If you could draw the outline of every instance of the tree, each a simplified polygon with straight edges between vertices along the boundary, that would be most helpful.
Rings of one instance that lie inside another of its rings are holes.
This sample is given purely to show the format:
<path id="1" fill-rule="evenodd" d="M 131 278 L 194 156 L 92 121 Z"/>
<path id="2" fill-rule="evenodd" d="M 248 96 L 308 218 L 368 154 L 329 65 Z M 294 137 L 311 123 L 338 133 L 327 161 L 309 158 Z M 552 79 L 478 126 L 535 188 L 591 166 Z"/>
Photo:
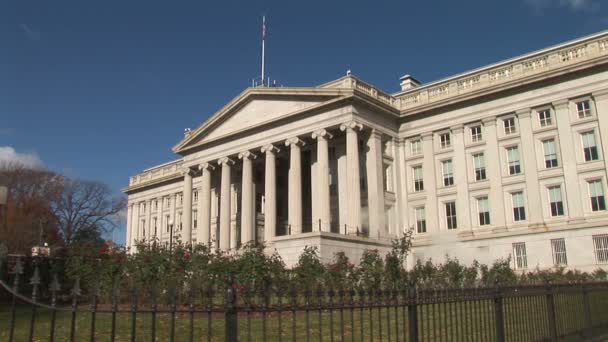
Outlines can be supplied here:
<path id="1" fill-rule="evenodd" d="M 107 185 L 97 182 L 63 177 L 60 195 L 55 202 L 52 203 L 52 208 L 60 236 L 67 245 L 71 244 L 77 236 L 87 233 L 93 232 L 104 233 L 111 232 L 117 225 L 116 219 L 118 215 L 126 206 L 126 202 L 125 198 L 112 197 L 111 190 Z"/>
<path id="2" fill-rule="evenodd" d="M 0 164 L 0 184 L 6 185 L 9 189 L 5 223 L 0 221 L 0 241 L 5 241 L 11 253 L 27 253 L 32 246 L 39 244 L 41 238 L 52 244 L 58 244 L 60 241 L 57 235 L 57 229 L 52 211 L 51 204 L 58 197 L 61 190 L 61 180 L 59 176 L 46 170 L 25 168 L 20 164 Z"/>
<path id="3" fill-rule="evenodd" d="M 126 199 L 112 196 L 111 191 L 107 185 L 97 182 L 69 178 L 44 169 L 31 169 L 18 164 L 0 163 L 0 183 L 7 186 L 9 190 L 6 212 L 6 224 L 0 221 L 0 241 L 5 241 L 11 253 L 28 253 L 31 247 L 39 244 L 41 239 L 54 247 L 80 242 L 98 242 L 103 233 L 111 232 L 116 226 L 118 215 L 126 206 Z"/>

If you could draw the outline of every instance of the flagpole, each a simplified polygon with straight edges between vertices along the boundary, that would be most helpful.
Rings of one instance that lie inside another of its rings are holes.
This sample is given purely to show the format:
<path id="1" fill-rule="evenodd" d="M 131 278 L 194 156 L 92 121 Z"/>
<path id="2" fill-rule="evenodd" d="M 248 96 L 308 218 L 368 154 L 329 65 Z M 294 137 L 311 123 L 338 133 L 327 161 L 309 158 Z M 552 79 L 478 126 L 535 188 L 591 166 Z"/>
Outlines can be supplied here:
<path id="1" fill-rule="evenodd" d="M 262 33 L 262 52 L 261 71 L 261 76 L 262 86 L 264 86 L 264 82 L 265 74 L 264 76 L 265 70 L 265 41 L 266 31 L 265 16 L 263 16 Z"/>

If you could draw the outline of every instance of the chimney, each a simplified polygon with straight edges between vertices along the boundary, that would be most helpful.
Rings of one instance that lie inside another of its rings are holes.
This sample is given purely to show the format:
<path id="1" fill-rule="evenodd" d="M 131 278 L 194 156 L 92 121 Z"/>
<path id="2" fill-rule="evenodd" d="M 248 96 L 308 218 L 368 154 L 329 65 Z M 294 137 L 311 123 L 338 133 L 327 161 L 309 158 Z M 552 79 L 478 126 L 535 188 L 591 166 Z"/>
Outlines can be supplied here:
<path id="1" fill-rule="evenodd" d="M 416 79 L 412 76 L 408 74 L 405 75 L 401 77 L 400 78 L 401 83 L 400 81 L 401 90 L 404 91 L 412 89 L 418 87 L 422 83 Z"/>

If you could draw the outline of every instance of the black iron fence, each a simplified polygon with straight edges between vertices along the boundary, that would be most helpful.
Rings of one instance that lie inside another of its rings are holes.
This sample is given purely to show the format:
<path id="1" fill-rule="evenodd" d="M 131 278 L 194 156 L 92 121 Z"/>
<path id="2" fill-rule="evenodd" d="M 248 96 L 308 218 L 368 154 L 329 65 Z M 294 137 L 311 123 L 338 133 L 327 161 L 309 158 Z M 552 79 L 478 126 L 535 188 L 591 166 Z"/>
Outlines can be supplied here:
<path id="1" fill-rule="evenodd" d="M 608 333 L 608 282 L 514 286 L 497 286 L 484 288 L 440 289 L 417 288 L 414 284 L 404 288 L 370 290 L 317 288 L 312 289 L 272 287 L 254 290 L 234 284 L 229 276 L 222 286 L 202 287 L 183 286 L 161 289 L 152 284 L 141 287 L 129 286 L 115 286 L 110 289 L 101 289 L 94 284 L 82 289 L 78 278 L 69 284 L 60 284 L 57 274 L 43 277 L 36 265 L 25 280 L 22 262 L 18 259 L 0 283 L 4 293 L 0 308 L 0 340 L 5 341 L 294 341 L 467 341 L 536 341 L 583 340 Z"/>

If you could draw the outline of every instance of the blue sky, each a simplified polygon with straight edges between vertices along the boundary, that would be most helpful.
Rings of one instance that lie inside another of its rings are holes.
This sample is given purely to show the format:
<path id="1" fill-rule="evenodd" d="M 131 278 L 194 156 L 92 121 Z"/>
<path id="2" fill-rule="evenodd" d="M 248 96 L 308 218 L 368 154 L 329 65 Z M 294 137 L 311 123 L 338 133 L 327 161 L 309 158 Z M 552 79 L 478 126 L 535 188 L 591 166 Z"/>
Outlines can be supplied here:
<path id="1" fill-rule="evenodd" d="M 40 165 L 73 176 L 105 182 L 117 191 L 127 184 L 129 176 L 149 167 L 175 158 L 170 149 L 182 136 L 184 127 L 196 127 L 215 111 L 250 84 L 252 78 L 259 76 L 261 15 L 268 16 L 267 72 L 286 86 L 315 85 L 343 76 L 348 68 L 356 75 L 390 92 L 398 91 L 399 76 L 409 72 L 424 83 L 605 29 L 608 25 L 608 3 L 598 0 L 362 1 L 130 1 L 5 0 L 0 2 L 0 160 L 12 159 Z"/>

